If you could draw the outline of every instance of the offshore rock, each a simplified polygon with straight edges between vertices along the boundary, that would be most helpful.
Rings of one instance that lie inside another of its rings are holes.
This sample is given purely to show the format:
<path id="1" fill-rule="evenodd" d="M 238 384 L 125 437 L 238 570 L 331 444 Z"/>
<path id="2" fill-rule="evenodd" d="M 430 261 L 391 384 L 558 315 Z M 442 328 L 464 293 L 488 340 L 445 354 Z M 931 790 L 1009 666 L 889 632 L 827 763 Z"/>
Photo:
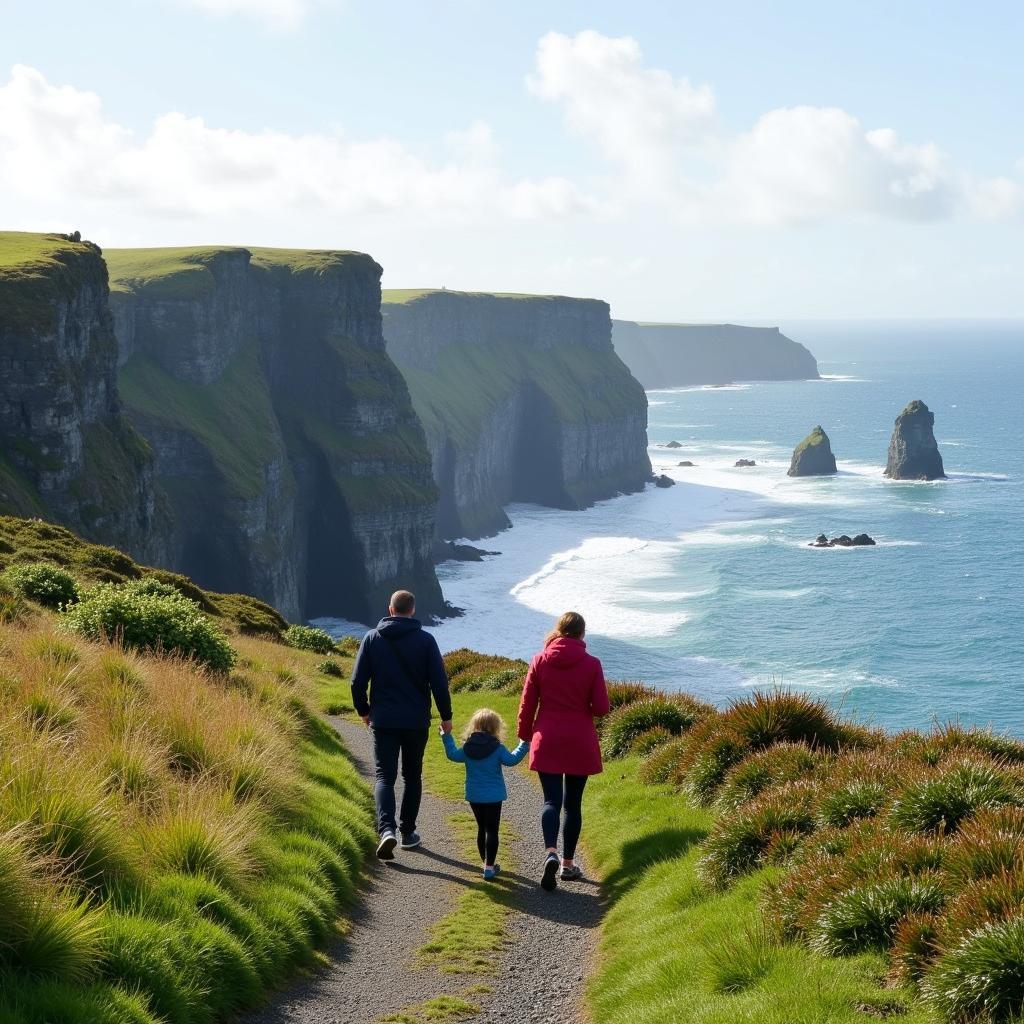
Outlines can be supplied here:
<path id="1" fill-rule="evenodd" d="M 810 433 L 794 450 L 788 475 L 793 477 L 802 476 L 834 475 L 837 471 L 836 461 L 830 445 L 829 437 L 819 424 Z"/>
<path id="2" fill-rule="evenodd" d="M 747 468 L 756 466 L 756 461 L 754 460 L 741 458 L 734 463 L 735 468 Z"/>
<path id="3" fill-rule="evenodd" d="M 945 478 L 943 462 L 934 435 L 934 415 L 922 401 L 914 400 L 907 405 L 896 419 L 889 447 L 885 475 L 893 479 L 910 480 L 932 480 Z"/>
<path id="4" fill-rule="evenodd" d="M 670 477 L 664 474 L 654 476 L 654 482 L 657 488 L 668 488 L 675 485 L 675 481 Z"/>

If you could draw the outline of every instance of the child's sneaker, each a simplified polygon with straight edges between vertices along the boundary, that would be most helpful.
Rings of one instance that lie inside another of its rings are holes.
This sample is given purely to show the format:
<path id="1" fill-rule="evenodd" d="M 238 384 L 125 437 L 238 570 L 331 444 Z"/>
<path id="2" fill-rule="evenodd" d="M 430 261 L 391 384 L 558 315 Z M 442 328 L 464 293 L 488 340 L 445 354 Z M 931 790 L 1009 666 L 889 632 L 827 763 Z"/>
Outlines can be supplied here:
<path id="1" fill-rule="evenodd" d="M 376 852 L 376 856 L 382 860 L 394 860 L 394 850 L 397 843 L 397 839 L 393 831 L 387 830 L 381 834 L 379 843 Z"/>
<path id="2" fill-rule="evenodd" d="M 553 853 L 549 853 L 544 861 L 542 877 L 540 883 L 542 888 L 546 891 L 551 892 L 557 887 L 557 877 L 560 865 L 559 859 L 557 855 Z"/>
<path id="3" fill-rule="evenodd" d="M 492 866 L 485 866 L 483 872 L 483 878 L 488 881 L 493 880 L 500 872 L 500 865 L 496 864 Z"/>
<path id="4" fill-rule="evenodd" d="M 574 864 L 570 866 L 562 866 L 559 873 L 559 878 L 563 881 L 570 881 L 580 879 L 583 875 L 581 868 Z"/>

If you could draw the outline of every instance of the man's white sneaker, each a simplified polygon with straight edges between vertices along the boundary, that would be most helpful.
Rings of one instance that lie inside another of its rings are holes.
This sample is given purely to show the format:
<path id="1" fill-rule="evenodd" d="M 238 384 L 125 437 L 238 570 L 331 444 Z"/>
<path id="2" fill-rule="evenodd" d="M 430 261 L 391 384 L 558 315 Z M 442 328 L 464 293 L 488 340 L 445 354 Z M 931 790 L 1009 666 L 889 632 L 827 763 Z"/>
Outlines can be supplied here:
<path id="1" fill-rule="evenodd" d="M 394 849 L 397 844 L 397 840 L 394 832 L 387 830 L 381 836 L 376 852 L 376 856 L 382 860 L 394 860 Z"/>

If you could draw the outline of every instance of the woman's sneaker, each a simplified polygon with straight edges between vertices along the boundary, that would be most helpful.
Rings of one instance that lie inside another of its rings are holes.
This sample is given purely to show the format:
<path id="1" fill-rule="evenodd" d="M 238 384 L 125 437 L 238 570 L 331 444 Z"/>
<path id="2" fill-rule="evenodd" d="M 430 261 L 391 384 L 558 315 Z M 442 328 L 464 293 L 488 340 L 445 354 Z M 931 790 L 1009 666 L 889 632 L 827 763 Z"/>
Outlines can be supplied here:
<path id="1" fill-rule="evenodd" d="M 484 880 L 493 880 L 500 872 L 500 865 L 496 864 L 492 866 L 484 866 L 483 875 Z"/>
<path id="2" fill-rule="evenodd" d="M 579 866 L 574 864 L 570 866 L 562 866 L 558 875 L 562 881 L 570 881 L 580 879 L 583 875 L 582 871 Z"/>
<path id="3" fill-rule="evenodd" d="M 393 831 L 387 830 L 381 834 L 380 840 L 376 852 L 376 856 L 382 860 L 394 860 L 394 850 L 397 843 L 397 839 Z"/>
<path id="4" fill-rule="evenodd" d="M 542 888 L 546 891 L 551 892 L 557 887 L 557 877 L 560 865 L 558 856 L 553 853 L 549 853 L 544 861 L 542 877 L 540 883 Z"/>

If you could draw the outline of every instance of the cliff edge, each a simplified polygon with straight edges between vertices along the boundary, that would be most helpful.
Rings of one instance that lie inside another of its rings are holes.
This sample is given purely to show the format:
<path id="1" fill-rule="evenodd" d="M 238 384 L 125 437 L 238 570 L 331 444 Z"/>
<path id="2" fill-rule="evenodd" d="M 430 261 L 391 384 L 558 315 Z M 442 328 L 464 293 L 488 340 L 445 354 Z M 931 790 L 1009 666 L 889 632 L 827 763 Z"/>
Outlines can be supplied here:
<path id="1" fill-rule="evenodd" d="M 0 232 L 0 512 L 54 519 L 69 526 L 89 540 L 121 547 L 140 560 L 164 561 L 162 510 L 154 483 L 151 451 L 123 414 L 116 387 L 117 348 L 108 300 L 108 274 L 100 248 L 73 235 Z"/>
<path id="2" fill-rule="evenodd" d="M 436 493 L 427 450 L 403 380 L 384 349 L 379 308 L 381 268 L 368 256 L 353 252 L 214 248 L 108 250 L 119 364 L 119 384 L 129 418 L 155 452 L 157 478 L 172 507 L 167 563 L 210 588 L 255 593 L 293 618 L 335 614 L 367 622 L 383 611 L 389 593 L 400 586 L 416 590 L 422 613 L 437 613 L 444 608 L 432 561 Z"/>
<path id="3" fill-rule="evenodd" d="M 609 307 L 603 301 L 562 297 L 421 290 L 383 291 L 382 310 L 387 348 L 408 383 L 413 405 L 425 429 L 435 481 L 440 489 L 438 533 L 444 538 L 487 536 L 509 525 L 503 506 L 517 500 L 558 508 L 578 508 L 614 494 L 641 490 L 651 475 L 646 436 L 647 396 L 612 347 Z"/>
<path id="4" fill-rule="evenodd" d="M 677 324 L 650 324 L 616 320 L 613 324 L 613 338 L 616 351 L 636 378 L 648 389 L 704 385 L 724 385 L 739 380 L 788 380 L 819 379 L 817 360 L 804 346 L 783 335 L 779 329 L 722 324 L 689 325 Z"/>

